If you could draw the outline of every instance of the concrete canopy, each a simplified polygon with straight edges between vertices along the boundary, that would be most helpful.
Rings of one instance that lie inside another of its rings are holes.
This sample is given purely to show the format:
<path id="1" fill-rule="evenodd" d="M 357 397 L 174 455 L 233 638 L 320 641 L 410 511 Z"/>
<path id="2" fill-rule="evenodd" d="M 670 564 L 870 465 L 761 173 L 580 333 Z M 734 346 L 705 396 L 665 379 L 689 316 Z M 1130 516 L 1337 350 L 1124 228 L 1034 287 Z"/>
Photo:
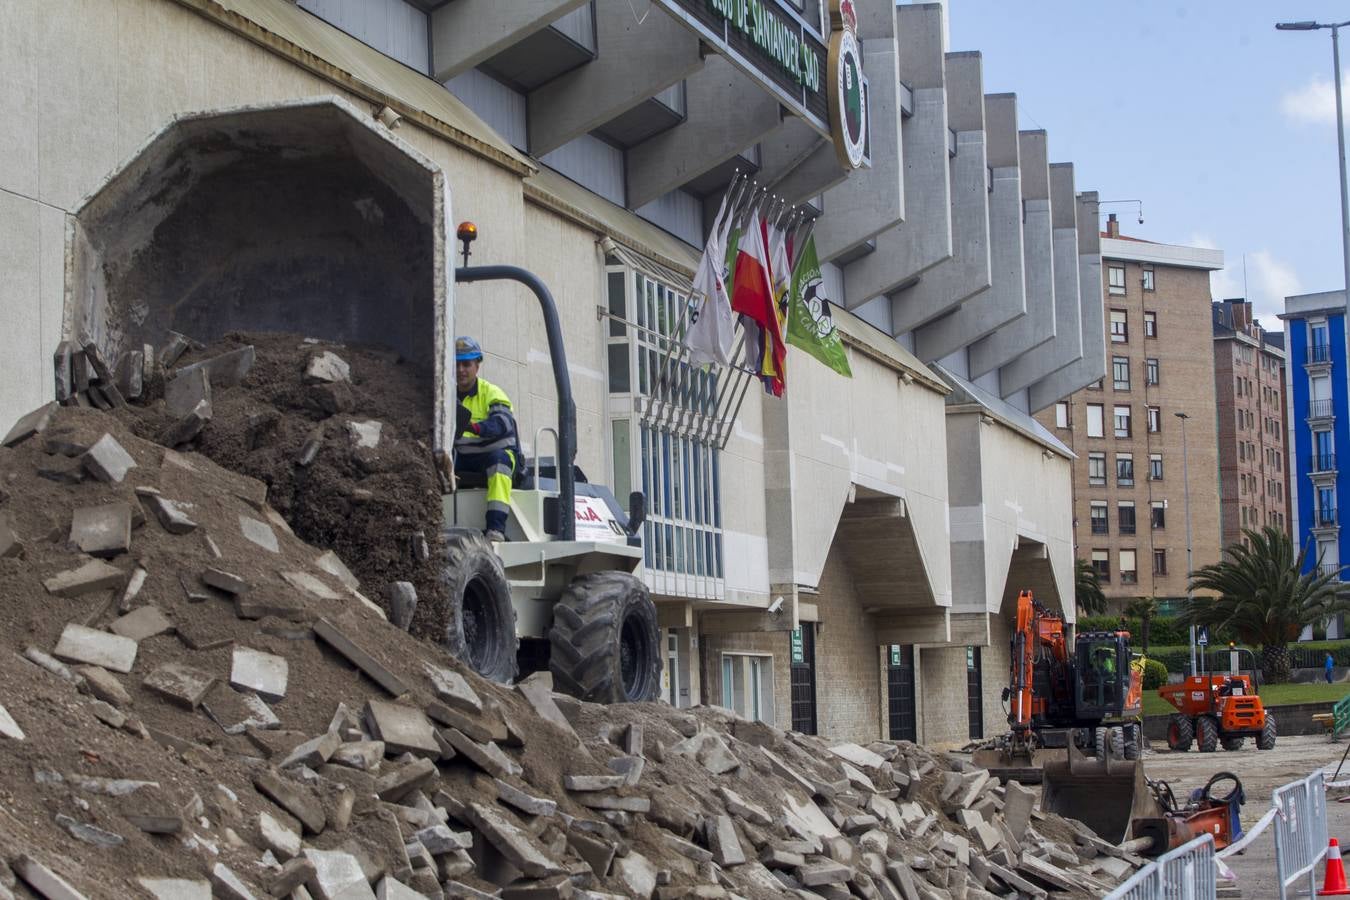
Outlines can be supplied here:
<path id="1" fill-rule="evenodd" d="M 438 167 L 344 99 L 327 97 L 175 116 L 77 206 L 68 226 L 63 332 L 68 339 L 96 343 L 110 361 L 144 343 L 161 344 L 171 329 L 207 342 L 233 330 L 291 332 L 330 340 L 385 344 L 436 374 L 436 443 L 446 446 L 443 387 L 453 383 L 447 336 L 452 334 L 453 263 L 446 254 L 451 204 L 444 176 Z"/>

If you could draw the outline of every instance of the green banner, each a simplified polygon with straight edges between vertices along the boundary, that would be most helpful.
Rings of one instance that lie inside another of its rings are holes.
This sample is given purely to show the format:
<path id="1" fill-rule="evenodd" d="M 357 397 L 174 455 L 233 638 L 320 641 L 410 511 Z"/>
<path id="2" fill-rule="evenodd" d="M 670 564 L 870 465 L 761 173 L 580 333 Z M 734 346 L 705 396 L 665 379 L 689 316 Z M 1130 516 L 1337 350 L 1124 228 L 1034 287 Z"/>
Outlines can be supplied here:
<path id="1" fill-rule="evenodd" d="M 830 368 L 848 377 L 852 376 L 846 353 L 830 311 L 830 302 L 826 294 L 813 236 L 802 249 L 796 263 L 790 287 L 790 300 L 787 315 L 786 342 L 802 349 Z"/>

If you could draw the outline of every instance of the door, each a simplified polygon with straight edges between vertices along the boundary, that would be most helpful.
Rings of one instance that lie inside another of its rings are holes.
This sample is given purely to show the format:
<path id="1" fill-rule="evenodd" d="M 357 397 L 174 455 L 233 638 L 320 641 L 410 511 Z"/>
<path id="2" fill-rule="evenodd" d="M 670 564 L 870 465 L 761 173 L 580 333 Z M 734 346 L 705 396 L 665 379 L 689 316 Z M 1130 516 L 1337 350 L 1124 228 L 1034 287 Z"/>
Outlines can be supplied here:
<path id="1" fill-rule="evenodd" d="M 912 645 L 891 645 L 888 649 L 888 704 L 889 736 L 890 740 L 906 740 L 917 742 L 917 720 L 915 694 L 915 670 L 914 649 Z"/>
<path id="2" fill-rule="evenodd" d="M 969 737 L 973 740 L 983 738 L 983 718 L 981 654 L 980 647 L 966 647 L 968 712 Z"/>
<path id="3" fill-rule="evenodd" d="M 814 623 L 802 622 L 800 628 L 791 632 L 791 703 L 792 729 L 800 733 L 813 735 L 817 733 L 814 637 Z"/>

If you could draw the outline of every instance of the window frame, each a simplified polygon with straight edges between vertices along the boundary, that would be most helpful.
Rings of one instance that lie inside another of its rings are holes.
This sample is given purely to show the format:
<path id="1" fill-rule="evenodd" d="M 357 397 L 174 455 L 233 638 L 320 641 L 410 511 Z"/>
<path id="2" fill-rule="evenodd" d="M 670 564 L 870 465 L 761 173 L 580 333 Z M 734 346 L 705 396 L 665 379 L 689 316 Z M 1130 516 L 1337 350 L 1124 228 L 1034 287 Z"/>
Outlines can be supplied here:
<path id="1" fill-rule="evenodd" d="M 1155 357 L 1145 358 L 1145 384 L 1149 386 L 1156 386 L 1160 384 L 1160 366 L 1159 359 Z"/>
<path id="2" fill-rule="evenodd" d="M 1127 292 L 1126 287 L 1126 266 L 1122 264 L 1107 263 L 1107 278 L 1108 294 L 1112 296 L 1125 296 Z"/>
<path id="3" fill-rule="evenodd" d="M 1132 426 L 1132 408 L 1130 404 L 1113 404 L 1113 437 L 1127 439 L 1133 437 Z M 1121 413 L 1122 409 L 1124 413 L 1122 417 Z M 1123 430 L 1121 425 L 1123 420 Z"/>
<path id="4" fill-rule="evenodd" d="M 1071 427 L 1070 404 L 1066 401 L 1057 401 L 1055 404 L 1055 415 L 1056 427 L 1067 429 Z"/>
<path id="5" fill-rule="evenodd" d="M 1107 501 L 1089 501 L 1089 530 L 1092 535 L 1110 535 L 1110 524 L 1109 507 Z"/>
<path id="6" fill-rule="evenodd" d="M 1161 427 L 1163 419 L 1160 406 L 1146 406 L 1147 427 L 1148 433 L 1157 434 L 1161 433 Z"/>
<path id="7" fill-rule="evenodd" d="M 1128 357 L 1120 356 L 1112 356 L 1113 389 L 1119 391 L 1129 391 L 1131 386 L 1130 367 L 1130 361 Z"/>
<path id="8" fill-rule="evenodd" d="M 1086 433 L 1088 438 L 1105 438 L 1105 424 L 1105 405 L 1101 403 L 1086 403 L 1087 415 L 1087 428 Z M 1094 433 L 1093 426 L 1093 415 L 1095 409 L 1097 416 L 1097 422 L 1096 433 Z"/>
<path id="9" fill-rule="evenodd" d="M 1132 548 L 1120 548 L 1117 553 L 1120 584 L 1138 584 L 1137 551 Z M 1126 569 L 1126 554 L 1133 564 L 1130 568 Z"/>
<path id="10" fill-rule="evenodd" d="M 1115 455 L 1116 482 L 1118 486 L 1134 486 L 1135 482 L 1134 462 L 1132 452 L 1122 452 Z M 1122 468 L 1122 463 L 1128 464 Z M 1123 476 L 1124 471 L 1129 473 Z"/>
<path id="11" fill-rule="evenodd" d="M 1163 454 L 1159 453 L 1157 454 L 1149 453 L 1148 464 L 1149 471 L 1148 480 L 1153 481 L 1164 481 L 1163 458 Z M 1154 476 L 1155 468 L 1155 462 L 1158 475 Z"/>
<path id="12" fill-rule="evenodd" d="M 1155 339 L 1158 337 L 1157 330 L 1157 315 L 1156 311 L 1144 310 L 1143 315 L 1144 338 L 1149 339 Z"/>
<path id="13" fill-rule="evenodd" d="M 1156 288 L 1155 272 L 1154 267 L 1150 264 L 1145 264 L 1141 266 L 1141 282 L 1142 290 L 1146 292 L 1154 292 Z"/>
<path id="14" fill-rule="evenodd" d="M 1122 535 L 1135 535 L 1137 526 L 1136 506 L 1134 501 L 1117 501 L 1117 525 L 1118 533 Z"/>
<path id="15" fill-rule="evenodd" d="M 1110 550 L 1103 548 L 1093 548 L 1091 552 L 1090 561 L 1091 566 L 1098 579 L 1099 583 L 1106 584 L 1111 583 L 1111 571 Z"/>
<path id="16" fill-rule="evenodd" d="M 1111 308 L 1108 315 L 1110 343 L 1120 343 L 1124 344 L 1129 342 L 1128 331 L 1128 310 Z M 1117 321 L 1116 316 L 1117 312 L 1121 318 Z"/>

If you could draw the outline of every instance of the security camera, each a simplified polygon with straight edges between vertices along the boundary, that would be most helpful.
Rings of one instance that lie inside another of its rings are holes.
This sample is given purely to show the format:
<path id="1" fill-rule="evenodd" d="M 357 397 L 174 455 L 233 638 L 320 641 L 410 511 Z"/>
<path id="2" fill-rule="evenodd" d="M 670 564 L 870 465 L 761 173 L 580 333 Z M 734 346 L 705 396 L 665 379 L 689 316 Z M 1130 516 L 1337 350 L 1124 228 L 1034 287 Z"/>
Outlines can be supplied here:
<path id="1" fill-rule="evenodd" d="M 784 602 L 782 596 L 775 598 L 766 611 L 770 614 L 777 614 L 782 609 Z"/>
<path id="2" fill-rule="evenodd" d="M 1138 224 L 1141 224 L 1140 225 L 1144 224 L 1144 219 L 1141 214 L 1138 219 Z"/>

